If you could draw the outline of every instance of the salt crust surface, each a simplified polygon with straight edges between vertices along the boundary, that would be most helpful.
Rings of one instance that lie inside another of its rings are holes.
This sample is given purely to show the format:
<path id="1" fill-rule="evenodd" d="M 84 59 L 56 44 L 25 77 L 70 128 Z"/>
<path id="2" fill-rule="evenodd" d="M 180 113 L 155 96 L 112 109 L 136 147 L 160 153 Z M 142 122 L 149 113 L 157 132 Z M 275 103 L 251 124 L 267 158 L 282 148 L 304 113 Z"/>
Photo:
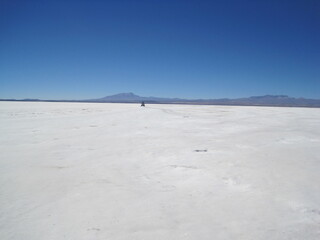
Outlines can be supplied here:
<path id="1" fill-rule="evenodd" d="M 320 240 L 320 109 L 302 108 L 248 107 L 171 105 L 148 105 L 144 108 L 136 104 L 56 103 L 0 102 L 0 240 L 54 240 L 61 239 L 76 240 L 103 239 L 122 240 L 147 239 L 176 240 L 180 239 L 207 240 L 235 239 L 240 240 L 284 240 L 289 239 Z"/>

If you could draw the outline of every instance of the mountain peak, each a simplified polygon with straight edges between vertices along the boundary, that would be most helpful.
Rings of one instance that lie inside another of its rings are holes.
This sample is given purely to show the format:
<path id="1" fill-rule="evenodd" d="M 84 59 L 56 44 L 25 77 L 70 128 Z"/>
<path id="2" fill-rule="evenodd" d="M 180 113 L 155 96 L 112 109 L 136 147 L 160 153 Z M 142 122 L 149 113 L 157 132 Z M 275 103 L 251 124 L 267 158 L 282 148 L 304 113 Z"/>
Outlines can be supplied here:
<path id="1" fill-rule="evenodd" d="M 127 93 L 120 93 L 112 96 L 117 96 L 132 97 L 138 97 L 138 95 L 133 94 L 135 93 L 129 92 Z"/>
<path id="2" fill-rule="evenodd" d="M 142 99 L 143 98 L 131 92 L 126 92 L 128 93 L 121 93 L 109 96 L 107 96 L 101 99 L 106 100 L 124 101 L 134 101 L 132 100 L 138 101 Z"/>
<path id="3" fill-rule="evenodd" d="M 277 99 L 282 99 L 289 98 L 289 96 L 285 95 L 264 95 L 262 96 L 253 96 L 249 98 L 254 99 L 272 99 L 270 98 Z"/>

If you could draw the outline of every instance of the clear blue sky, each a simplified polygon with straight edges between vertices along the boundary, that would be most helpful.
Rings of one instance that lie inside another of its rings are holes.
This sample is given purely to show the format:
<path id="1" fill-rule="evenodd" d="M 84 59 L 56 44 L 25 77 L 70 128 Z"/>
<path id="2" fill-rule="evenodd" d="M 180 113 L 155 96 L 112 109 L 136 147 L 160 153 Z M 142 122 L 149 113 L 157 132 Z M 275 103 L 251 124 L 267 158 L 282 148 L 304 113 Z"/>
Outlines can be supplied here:
<path id="1" fill-rule="evenodd" d="M 223 0 L 219 1 L 185 0 L 53 0 L 28 0 L 19 1 L 11 0 L 0 0 L 0 98 L 78 99 L 95 98 L 122 92 L 132 92 L 144 96 L 203 98 L 240 97 L 270 94 L 284 94 L 297 97 L 320 98 L 320 0 Z"/>

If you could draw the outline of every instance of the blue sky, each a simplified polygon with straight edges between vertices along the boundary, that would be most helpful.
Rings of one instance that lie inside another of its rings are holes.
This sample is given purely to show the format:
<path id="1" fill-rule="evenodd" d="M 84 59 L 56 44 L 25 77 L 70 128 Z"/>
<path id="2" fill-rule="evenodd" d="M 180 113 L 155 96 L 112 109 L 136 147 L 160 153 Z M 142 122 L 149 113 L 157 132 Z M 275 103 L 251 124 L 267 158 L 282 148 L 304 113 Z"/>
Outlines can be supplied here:
<path id="1" fill-rule="evenodd" d="M 185 0 L 87 0 L 50 0 L 29 1 L 1 0 L 0 5 L 0 98 L 80 99 L 95 98 L 122 92 L 132 92 L 144 96 L 203 98 L 241 97 L 270 94 L 284 94 L 297 97 L 320 98 L 320 0 L 223 0 L 219 1 Z"/>

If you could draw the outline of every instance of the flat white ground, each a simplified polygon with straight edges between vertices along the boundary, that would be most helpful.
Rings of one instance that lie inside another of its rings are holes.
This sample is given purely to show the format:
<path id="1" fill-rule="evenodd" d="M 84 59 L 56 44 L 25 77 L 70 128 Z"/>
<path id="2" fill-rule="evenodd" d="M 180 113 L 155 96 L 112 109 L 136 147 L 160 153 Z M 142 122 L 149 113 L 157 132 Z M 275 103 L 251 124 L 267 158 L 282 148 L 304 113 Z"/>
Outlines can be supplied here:
<path id="1" fill-rule="evenodd" d="M 284 240 L 289 239 L 320 240 L 320 109 L 293 108 L 249 107 L 165 105 L 147 105 L 144 109 L 137 104 L 44 103 L 9 102 L 0 102 L 0 239 L 5 240 L 132 240 L 136 239 L 169 240 L 189 239 L 196 240 Z"/>

